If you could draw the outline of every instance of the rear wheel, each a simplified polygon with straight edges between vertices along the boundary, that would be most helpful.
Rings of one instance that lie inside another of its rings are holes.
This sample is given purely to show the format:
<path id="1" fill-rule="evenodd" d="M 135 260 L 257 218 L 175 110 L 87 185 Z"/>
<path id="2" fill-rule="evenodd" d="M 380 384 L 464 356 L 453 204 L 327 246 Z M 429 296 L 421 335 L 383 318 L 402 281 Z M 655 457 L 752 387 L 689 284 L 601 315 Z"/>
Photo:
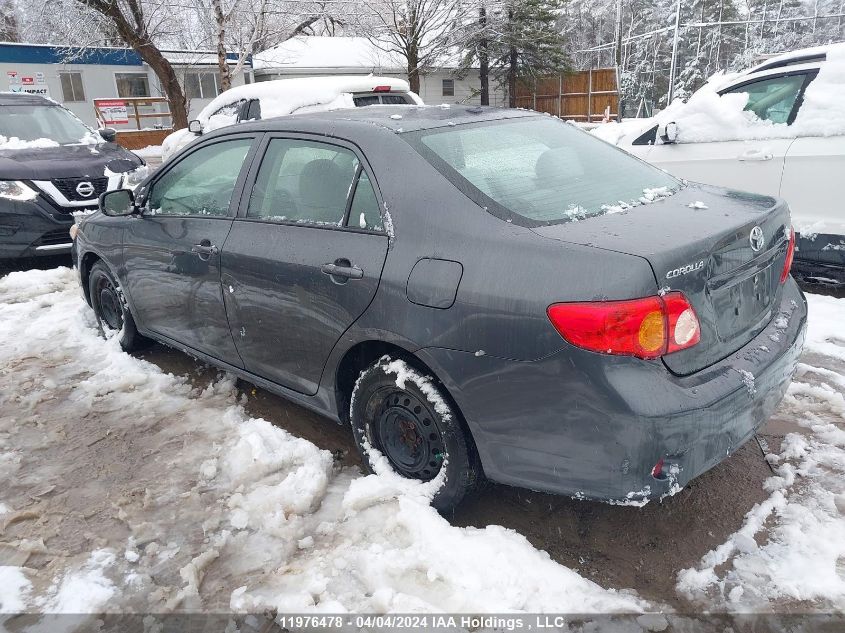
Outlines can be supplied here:
<path id="1" fill-rule="evenodd" d="M 138 334 L 134 320 L 129 310 L 119 284 L 107 267 L 101 260 L 93 265 L 89 275 L 89 295 L 99 328 L 105 337 L 118 336 L 120 345 L 124 351 L 131 351 L 147 345 L 148 340 Z"/>
<path id="2" fill-rule="evenodd" d="M 433 379 L 414 370 L 404 361 L 384 357 L 361 373 L 354 387 L 350 412 L 353 433 L 364 463 L 372 473 L 379 456 L 383 456 L 391 469 L 402 477 L 425 482 L 436 478 L 445 468 L 445 479 L 433 498 L 432 505 L 440 512 L 449 512 L 473 489 L 481 472 L 471 443 L 464 431 L 458 414 Z"/>

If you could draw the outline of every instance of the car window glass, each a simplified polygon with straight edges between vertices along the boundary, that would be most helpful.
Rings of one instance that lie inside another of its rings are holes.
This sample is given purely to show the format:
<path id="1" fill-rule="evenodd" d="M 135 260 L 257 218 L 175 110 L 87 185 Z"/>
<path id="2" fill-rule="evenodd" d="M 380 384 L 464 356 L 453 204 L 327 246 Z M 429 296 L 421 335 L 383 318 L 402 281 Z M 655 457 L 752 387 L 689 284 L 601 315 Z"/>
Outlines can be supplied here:
<path id="1" fill-rule="evenodd" d="M 296 139 L 272 139 L 269 144 L 257 176 L 248 207 L 247 217 L 317 224 L 342 225 L 347 201 L 359 161 L 353 152 L 338 146 Z"/>
<path id="2" fill-rule="evenodd" d="M 247 120 L 261 120 L 261 114 L 260 99 L 254 99 L 250 101 L 246 117 Z"/>
<path id="3" fill-rule="evenodd" d="M 204 129 L 207 131 L 211 131 L 237 123 L 238 114 L 245 100 L 240 100 L 223 106 L 210 115 Z"/>
<path id="4" fill-rule="evenodd" d="M 252 139 L 236 139 L 206 146 L 193 152 L 177 164 L 153 184 L 146 213 L 152 215 L 189 215 L 226 216 L 229 212 L 229 208 L 235 185 L 245 158 L 252 143 Z"/>
<path id="5" fill-rule="evenodd" d="M 658 196 L 672 195 L 682 184 L 662 171 L 635 159 L 624 152 L 552 117 L 533 116 L 518 119 L 475 123 L 406 133 L 401 136 L 437 169 L 472 199 L 498 217 L 511 221 L 520 218 L 532 223 L 549 224 L 578 220 L 631 207 Z"/>
<path id="6" fill-rule="evenodd" d="M 751 83 L 726 91 L 726 93 L 748 93 L 748 101 L 744 110 L 753 112 L 761 119 L 770 121 L 774 123 L 787 123 L 805 79 L 805 74 L 771 78 Z"/>
<path id="7" fill-rule="evenodd" d="M 366 172 L 361 171 L 352 202 L 348 222 L 348 226 L 366 229 L 383 230 L 383 225 L 378 203 L 373 186 Z"/>
<path id="8" fill-rule="evenodd" d="M 354 97 L 353 101 L 356 107 L 360 107 L 379 104 L 379 95 L 369 95 L 367 96 L 362 96 Z"/>
<path id="9" fill-rule="evenodd" d="M 402 95 L 396 95 L 386 94 L 381 96 L 382 104 L 395 105 L 404 105 L 410 103 L 409 99 Z"/>

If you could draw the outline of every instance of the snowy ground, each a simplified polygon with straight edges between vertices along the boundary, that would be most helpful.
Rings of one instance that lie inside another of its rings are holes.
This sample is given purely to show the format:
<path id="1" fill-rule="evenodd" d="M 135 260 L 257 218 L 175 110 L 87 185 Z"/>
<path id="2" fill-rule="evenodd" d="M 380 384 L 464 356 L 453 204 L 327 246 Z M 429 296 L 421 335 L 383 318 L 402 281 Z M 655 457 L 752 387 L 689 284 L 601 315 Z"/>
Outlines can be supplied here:
<path id="1" fill-rule="evenodd" d="M 737 531 L 688 568 L 676 570 L 671 598 L 648 598 L 636 587 L 602 587 L 532 546 L 519 532 L 499 526 L 456 527 L 430 509 L 421 491 L 377 476 L 364 477 L 328 452 L 264 420 L 250 417 L 231 377 L 212 373 L 211 383 L 195 379 L 203 370 L 198 364 L 179 375 L 168 374 L 155 364 L 121 352 L 115 342 L 100 339 L 70 269 L 16 272 L 0 279 L 0 613 L 323 612 L 489 612 L 628 613 L 713 610 L 718 611 L 790 612 L 845 611 L 845 334 L 842 330 L 845 300 L 811 296 L 810 330 L 803 365 L 776 417 L 785 429 L 781 446 L 770 446 L 775 471 Z M 655 628 L 654 619 L 626 620 L 627 630 Z M 19 630 L 21 617 L 0 616 L 0 629 Z M 41 618 L 41 630 L 56 630 L 57 622 Z M 627 508 L 611 508 L 612 513 L 641 512 Z M 642 510 L 660 515 L 660 505 Z"/>

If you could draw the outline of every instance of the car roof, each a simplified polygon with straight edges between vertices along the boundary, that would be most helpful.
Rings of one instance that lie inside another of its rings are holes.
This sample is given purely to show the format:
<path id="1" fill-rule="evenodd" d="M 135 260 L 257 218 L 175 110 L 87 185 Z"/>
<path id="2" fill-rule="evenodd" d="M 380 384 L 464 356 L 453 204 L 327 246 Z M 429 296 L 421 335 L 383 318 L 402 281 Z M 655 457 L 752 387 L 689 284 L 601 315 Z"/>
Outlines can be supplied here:
<path id="1" fill-rule="evenodd" d="M 320 112 L 289 115 L 241 124 L 236 127 L 237 131 L 257 130 L 264 131 L 306 131 L 306 128 L 324 130 L 327 124 L 360 127 L 360 124 L 373 125 L 398 133 L 478 122 L 534 116 L 548 116 L 530 110 L 458 105 L 424 106 L 414 105 L 374 105 L 348 109 L 342 109 Z"/>
<path id="2" fill-rule="evenodd" d="M 31 106 L 46 105 L 58 105 L 54 102 L 39 95 L 34 95 L 26 93 L 4 92 L 0 92 L 0 106 L 23 105 Z"/>
<path id="3" fill-rule="evenodd" d="M 787 68 L 793 66 L 811 64 L 818 67 L 826 60 L 828 53 L 838 50 L 845 50 L 845 43 L 836 43 L 808 48 L 800 49 L 772 57 L 749 69 L 745 74 L 750 75 L 770 70 Z"/>

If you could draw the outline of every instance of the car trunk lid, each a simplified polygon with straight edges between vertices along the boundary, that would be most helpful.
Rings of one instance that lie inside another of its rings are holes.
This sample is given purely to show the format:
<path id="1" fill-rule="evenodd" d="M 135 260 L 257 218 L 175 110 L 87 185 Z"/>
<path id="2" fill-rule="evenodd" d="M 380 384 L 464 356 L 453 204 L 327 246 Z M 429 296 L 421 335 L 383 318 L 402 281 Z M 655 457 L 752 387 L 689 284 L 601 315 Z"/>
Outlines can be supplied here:
<path id="1" fill-rule="evenodd" d="M 671 197 L 618 214 L 608 214 L 584 220 L 535 228 L 534 232 L 549 238 L 640 256 L 648 261 L 654 273 L 658 292 L 683 291 L 695 310 L 701 324 L 701 342 L 694 347 L 663 357 L 664 363 L 674 373 L 685 375 L 698 371 L 726 357 L 748 343 L 771 320 L 780 295 L 780 276 L 784 265 L 790 225 L 788 207 L 774 198 L 698 185 L 689 185 Z M 618 271 L 607 271 L 613 274 L 625 274 Z"/>

